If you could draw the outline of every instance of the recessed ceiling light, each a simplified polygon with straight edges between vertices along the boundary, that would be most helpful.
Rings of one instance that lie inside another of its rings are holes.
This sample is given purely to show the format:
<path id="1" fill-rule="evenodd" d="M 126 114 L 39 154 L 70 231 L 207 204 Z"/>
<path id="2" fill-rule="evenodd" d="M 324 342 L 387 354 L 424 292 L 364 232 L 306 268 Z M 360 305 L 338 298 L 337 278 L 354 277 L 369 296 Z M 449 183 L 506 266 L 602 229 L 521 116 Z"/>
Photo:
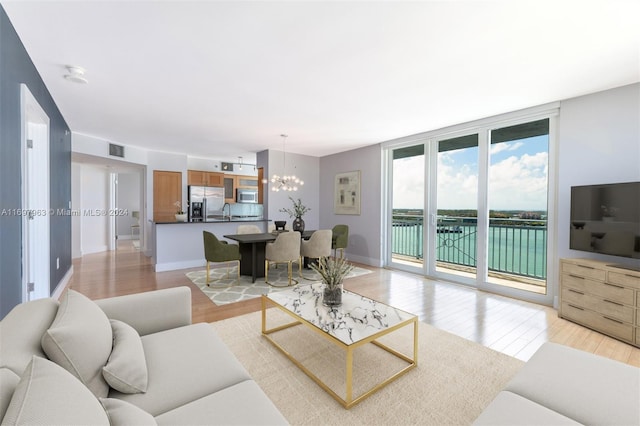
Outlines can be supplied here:
<path id="1" fill-rule="evenodd" d="M 75 66 L 66 66 L 69 73 L 64 75 L 64 78 L 72 82 L 83 84 L 87 84 L 88 80 L 84 77 L 85 69 L 81 67 Z"/>

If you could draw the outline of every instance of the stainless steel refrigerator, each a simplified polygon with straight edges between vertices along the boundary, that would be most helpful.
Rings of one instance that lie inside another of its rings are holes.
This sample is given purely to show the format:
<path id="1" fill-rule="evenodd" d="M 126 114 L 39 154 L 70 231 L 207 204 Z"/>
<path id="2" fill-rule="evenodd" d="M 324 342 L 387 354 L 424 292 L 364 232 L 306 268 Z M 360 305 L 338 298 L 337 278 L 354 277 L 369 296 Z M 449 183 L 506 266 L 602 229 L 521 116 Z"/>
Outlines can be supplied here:
<path id="1" fill-rule="evenodd" d="M 202 222 L 211 221 L 215 219 L 219 219 L 223 214 L 224 198 L 224 188 L 220 187 L 190 186 L 188 188 L 189 214 L 189 221 L 194 222 Z"/>

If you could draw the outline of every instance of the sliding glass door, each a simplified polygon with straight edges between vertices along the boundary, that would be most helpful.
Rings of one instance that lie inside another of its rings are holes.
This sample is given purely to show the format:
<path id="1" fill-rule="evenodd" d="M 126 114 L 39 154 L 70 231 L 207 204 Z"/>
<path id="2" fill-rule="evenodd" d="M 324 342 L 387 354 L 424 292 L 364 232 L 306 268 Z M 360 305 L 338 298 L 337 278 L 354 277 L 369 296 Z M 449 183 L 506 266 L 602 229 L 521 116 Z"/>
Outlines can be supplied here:
<path id="1" fill-rule="evenodd" d="M 494 123 L 488 122 L 460 131 L 427 135 L 419 142 L 389 149 L 390 192 L 388 237 L 389 265 L 421 272 L 426 275 L 538 302 L 551 303 L 546 279 L 549 274 L 549 230 L 552 194 L 552 118 L 539 115 L 537 119 L 507 120 Z"/>
<path id="2" fill-rule="evenodd" d="M 433 252 L 434 257 L 431 263 L 437 273 L 455 275 L 454 279 L 468 282 L 477 278 L 478 192 L 478 177 L 479 137 L 476 133 L 436 141 L 434 150 L 437 154 L 436 173 L 435 209 L 431 217 L 435 217 L 435 227 L 431 226 L 435 248 Z"/>
<path id="3" fill-rule="evenodd" d="M 391 201 L 391 231 L 390 235 L 391 261 L 395 266 L 408 270 L 422 271 L 424 264 L 424 211 L 425 205 L 424 201 L 425 187 L 425 164 L 424 143 L 393 150 L 391 171 L 393 178 L 393 183 Z"/>
<path id="4" fill-rule="evenodd" d="M 548 225 L 549 118 L 536 121 L 495 129 L 490 132 L 488 183 L 489 226 L 488 239 L 488 283 L 509 287 L 546 295 Z"/>

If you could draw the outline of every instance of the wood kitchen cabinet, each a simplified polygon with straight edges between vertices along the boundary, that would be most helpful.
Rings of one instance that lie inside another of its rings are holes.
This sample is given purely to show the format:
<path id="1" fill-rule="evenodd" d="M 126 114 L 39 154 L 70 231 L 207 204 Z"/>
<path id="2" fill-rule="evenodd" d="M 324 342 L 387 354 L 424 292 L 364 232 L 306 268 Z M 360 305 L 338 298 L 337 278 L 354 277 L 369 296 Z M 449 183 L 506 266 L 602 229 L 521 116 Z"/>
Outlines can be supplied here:
<path id="1" fill-rule="evenodd" d="M 153 220 L 156 222 L 176 222 L 175 215 L 178 209 L 175 204 L 178 200 L 182 205 L 182 173 L 180 172 L 153 170 Z M 186 208 L 184 205 L 182 209 Z"/>
<path id="2" fill-rule="evenodd" d="M 232 203 L 236 203 L 236 189 L 240 188 L 253 189 L 258 189 L 258 178 L 254 176 L 225 174 L 223 179 L 224 183 L 225 195 L 225 202 Z"/>
<path id="3" fill-rule="evenodd" d="M 253 176 L 236 175 L 236 188 L 258 189 L 258 178 L 254 176 Z"/>
<path id="4" fill-rule="evenodd" d="M 209 186 L 220 187 L 224 186 L 224 174 L 219 172 L 212 172 L 196 170 L 188 170 L 188 185 L 201 186 Z"/>
<path id="5" fill-rule="evenodd" d="M 236 176 L 229 174 L 225 174 L 223 179 L 224 185 L 224 190 L 225 202 L 230 203 L 235 203 L 235 199 L 236 195 L 235 193 L 236 185 Z"/>

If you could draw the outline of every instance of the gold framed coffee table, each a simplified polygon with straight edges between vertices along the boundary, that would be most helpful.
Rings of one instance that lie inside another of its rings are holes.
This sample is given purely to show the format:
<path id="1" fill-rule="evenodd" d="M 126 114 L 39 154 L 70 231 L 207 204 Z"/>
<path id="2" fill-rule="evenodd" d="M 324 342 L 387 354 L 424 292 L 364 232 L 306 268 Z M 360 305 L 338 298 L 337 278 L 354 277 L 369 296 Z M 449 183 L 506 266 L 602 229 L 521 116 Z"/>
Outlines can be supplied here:
<path id="1" fill-rule="evenodd" d="M 342 305 L 335 308 L 328 308 L 322 304 L 323 283 L 316 283 L 307 285 L 299 285 L 287 290 L 272 293 L 262 296 L 262 335 L 323 389 L 347 409 L 360 402 L 417 366 L 418 354 L 418 317 L 412 314 L 348 291 L 343 292 Z M 298 325 L 302 325 L 316 332 L 338 346 L 346 350 L 346 373 L 345 382 L 346 388 L 345 399 L 340 396 L 270 336 L 274 333 Z M 353 396 L 353 368 L 354 350 L 368 343 L 372 343 L 407 363 L 405 367 L 358 396 Z M 409 325 L 413 325 L 413 352 L 412 358 L 377 341 L 381 337 Z M 267 329 L 267 310 L 271 305 L 292 317 L 295 321 Z"/>

